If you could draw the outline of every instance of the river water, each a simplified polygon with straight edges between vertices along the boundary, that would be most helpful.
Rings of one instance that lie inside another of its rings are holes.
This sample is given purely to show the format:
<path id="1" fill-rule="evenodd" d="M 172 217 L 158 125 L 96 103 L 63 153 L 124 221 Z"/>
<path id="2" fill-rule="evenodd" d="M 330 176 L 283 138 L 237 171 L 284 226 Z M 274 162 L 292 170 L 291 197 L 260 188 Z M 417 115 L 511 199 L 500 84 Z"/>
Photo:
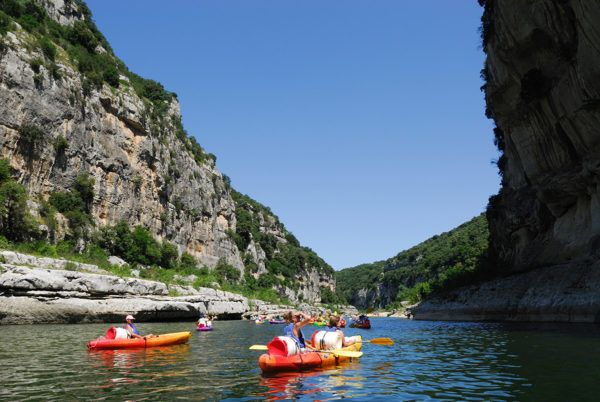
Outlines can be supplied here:
<path id="1" fill-rule="evenodd" d="M 358 360 L 330 370 L 265 377 L 261 375 L 257 362 L 260 352 L 248 350 L 251 344 L 264 344 L 283 329 L 281 325 L 257 324 L 246 321 L 216 321 L 214 332 L 198 333 L 194 331 L 189 344 L 145 350 L 87 352 L 85 342 L 103 334 L 110 324 L 14 326 L 0 326 L 0 400 L 104 400 L 171 400 L 175 399 L 208 400 L 330 400 L 344 398 L 360 400 L 562 400 L 598 400 L 600 396 L 600 327 L 587 325 L 472 323 L 427 322 L 382 318 L 372 320 L 372 330 L 346 329 L 346 334 L 361 334 L 364 338 L 391 337 L 396 343 L 391 347 L 364 343 L 364 356 Z M 162 333 L 194 330 L 194 323 L 139 323 L 142 332 Z M 308 337 L 317 328 L 312 327 L 305 331 Z"/>

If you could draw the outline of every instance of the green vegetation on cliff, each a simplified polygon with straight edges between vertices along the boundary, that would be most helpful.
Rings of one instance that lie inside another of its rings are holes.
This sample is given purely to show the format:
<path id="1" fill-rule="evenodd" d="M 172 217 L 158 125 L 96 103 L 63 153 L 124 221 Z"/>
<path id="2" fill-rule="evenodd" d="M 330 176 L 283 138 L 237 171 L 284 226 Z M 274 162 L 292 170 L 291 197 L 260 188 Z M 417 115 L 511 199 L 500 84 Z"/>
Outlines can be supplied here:
<path id="1" fill-rule="evenodd" d="M 274 286 L 284 286 L 295 290 L 299 287 L 296 275 L 301 274 L 307 269 L 313 268 L 322 273 L 333 276 L 334 270 L 310 248 L 301 246 L 293 234 L 287 231 L 279 219 L 270 209 L 247 196 L 232 189 L 232 196 L 236 205 L 236 231 L 231 231 L 230 235 L 235 242 L 242 255 L 246 269 L 245 281 L 251 289 L 270 288 Z M 265 252 L 265 261 L 266 273 L 258 274 L 258 267 L 247 250 L 252 241 Z M 274 233 L 283 234 L 283 237 L 278 237 Z"/>
<path id="2" fill-rule="evenodd" d="M 27 205 L 27 194 L 25 188 L 14 180 L 12 176 L 12 170 L 7 160 L 0 159 L 0 235 L 14 241 L 28 241 L 38 236 L 36 225 L 34 219 L 30 214 Z"/>
<path id="3" fill-rule="evenodd" d="M 199 165 L 209 161 L 215 162 L 216 158 L 213 154 L 206 153 L 193 136 L 189 136 L 182 124 L 180 118 L 169 120 L 167 112 L 172 101 L 176 98 L 176 94 L 166 90 L 161 83 L 141 77 L 130 71 L 127 67 L 114 53 L 108 42 L 93 22 L 91 12 L 82 0 L 65 1 L 65 7 L 72 9 L 74 13 L 79 13 L 84 18 L 71 25 L 62 25 L 50 18 L 43 7 L 33 0 L 0 0 L 0 35 L 17 28 L 16 23 L 35 39 L 30 45 L 31 49 L 39 51 L 43 57 L 31 59 L 30 64 L 35 73 L 34 79 L 39 83 L 43 74 L 40 67 L 44 66 L 54 80 L 61 80 L 61 71 L 58 62 L 69 64 L 83 76 L 82 91 L 84 97 L 89 95 L 93 89 L 101 89 L 104 83 L 114 88 L 129 87 L 143 100 L 147 108 L 148 125 L 159 135 L 166 129 L 174 129 L 177 137 Z M 6 46 L 0 37 L 0 46 Z"/>
<path id="4" fill-rule="evenodd" d="M 483 214 L 450 231 L 433 237 L 387 260 L 341 270 L 336 273 L 337 292 L 351 303 L 361 307 L 385 307 L 406 300 L 413 302 L 420 300 L 431 292 L 441 291 L 468 283 L 485 271 L 484 262 L 488 246 L 489 233 L 486 219 Z"/>
<path id="5" fill-rule="evenodd" d="M 0 200 L 13 210 L 5 213 L 0 240 L 2 245 L 21 251 L 50 256 L 60 256 L 97 264 L 106 269 L 112 269 L 107 261 L 108 255 L 116 255 L 126 261 L 131 268 L 142 268 L 141 274 L 151 279 L 169 281 L 177 274 L 195 274 L 198 278 L 196 285 L 229 287 L 243 293 L 261 294 L 263 299 L 273 300 L 279 296 L 274 289 L 300 290 L 299 280 L 311 269 L 333 278 L 333 269 L 307 247 L 302 247 L 294 236 L 287 231 L 270 209 L 233 190 L 227 177 L 221 182 L 218 174 L 213 174 L 213 183 L 217 193 L 224 197 L 231 195 L 235 203 L 237 227 L 228 233 L 242 256 L 245 269 L 241 271 L 222 260 L 212 269 L 201 266 L 186 252 L 180 256 L 177 245 L 153 237 L 148 229 L 131 222 L 121 222 L 108 226 L 98 226 L 99 218 L 93 216 L 94 179 L 82 171 L 72 184 L 60 184 L 59 191 L 53 191 L 47 196 L 31 196 L 30 203 L 39 206 L 30 209 L 36 216 L 32 217 L 26 204 L 28 196 L 24 188 L 10 179 L 6 189 L 12 186 L 14 191 Z M 217 158 L 203 149 L 193 136 L 189 136 L 173 106 L 177 95 L 168 91 L 158 82 L 143 78 L 132 72 L 114 53 L 106 39 L 94 24 L 90 11 L 82 0 L 66 0 L 60 16 L 71 20 L 65 24 L 58 23 L 46 13 L 53 8 L 40 0 L 0 0 L 0 58 L 7 49 L 15 50 L 33 72 L 36 90 L 44 91 L 48 84 L 68 84 L 72 89 L 68 102 L 71 107 L 81 106 L 82 110 L 96 99 L 97 91 L 111 94 L 121 100 L 131 98 L 140 105 L 138 129 L 168 149 L 175 139 L 197 163 L 214 166 Z M 32 120 L 23 122 L 19 130 L 19 153 L 29 162 L 35 162 L 50 143 L 56 154 L 64 158 L 70 149 L 66 136 L 43 130 L 46 125 Z M 203 212 L 189 207 L 173 194 L 174 183 L 183 176 L 175 164 L 169 164 L 159 189 L 160 200 L 166 205 L 174 205 L 179 219 L 186 214 L 195 218 Z M 143 182 L 137 175 L 132 179 L 137 192 Z M 14 204 L 22 213 L 22 219 L 15 221 Z M 256 246 L 258 257 L 248 247 L 251 242 Z M 326 291 L 326 300 L 335 300 L 335 295 Z M 14 33 L 17 40 L 7 38 L 8 31 Z M 175 147 L 168 152 L 172 160 Z M 126 276 L 128 268 L 119 271 Z M 118 101 L 110 106 L 117 108 Z"/>

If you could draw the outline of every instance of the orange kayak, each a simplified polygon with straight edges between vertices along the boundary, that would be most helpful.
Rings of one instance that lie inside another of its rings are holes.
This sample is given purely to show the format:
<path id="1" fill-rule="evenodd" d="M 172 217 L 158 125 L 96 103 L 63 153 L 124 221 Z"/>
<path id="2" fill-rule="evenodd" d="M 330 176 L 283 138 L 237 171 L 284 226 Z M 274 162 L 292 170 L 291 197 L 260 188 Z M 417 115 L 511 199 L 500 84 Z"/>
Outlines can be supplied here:
<path id="1" fill-rule="evenodd" d="M 310 351 L 294 355 L 287 356 L 264 354 L 259 357 L 259 365 L 262 371 L 266 373 L 293 371 L 294 372 L 319 368 L 332 367 L 344 362 L 351 361 L 353 358 L 342 356 L 335 357 L 332 353 L 327 353 Z M 358 342 L 354 344 L 341 349 L 348 351 L 360 351 L 362 347 L 362 342 Z"/>
<path id="2" fill-rule="evenodd" d="M 87 347 L 91 350 L 112 349 L 151 348 L 149 347 L 167 346 L 187 343 L 192 335 L 188 330 L 187 332 L 183 332 L 164 334 L 145 339 L 141 338 L 123 339 L 109 339 L 102 337 L 87 343 Z"/>

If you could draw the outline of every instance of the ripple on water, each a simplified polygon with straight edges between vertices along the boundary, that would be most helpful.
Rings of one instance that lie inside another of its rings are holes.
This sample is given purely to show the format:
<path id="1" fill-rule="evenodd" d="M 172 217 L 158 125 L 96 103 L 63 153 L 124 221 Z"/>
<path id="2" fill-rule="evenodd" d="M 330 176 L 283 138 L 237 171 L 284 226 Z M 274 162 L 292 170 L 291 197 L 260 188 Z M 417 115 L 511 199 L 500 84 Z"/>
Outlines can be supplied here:
<path id="1" fill-rule="evenodd" d="M 16 399 L 61 400 L 66 398 L 155 400 L 180 399 L 278 400 L 282 399 L 319 400 L 355 399 L 362 400 L 510 400 L 585 399 L 598 394 L 600 369 L 590 363 L 600 358 L 600 330 L 587 327 L 541 326 L 439 322 L 421 322 L 393 319 L 373 319 L 373 330 L 346 329 L 347 335 L 360 334 L 367 338 L 392 337 L 397 343 L 390 347 L 365 343 L 361 360 L 328 370 L 262 377 L 257 366 L 258 353 L 247 349 L 251 344 L 264 344 L 281 330 L 280 326 L 255 325 L 250 322 L 217 322 L 215 332 L 195 333 L 188 345 L 152 349 L 88 352 L 84 343 L 102 334 L 109 324 L 0 327 L 0 400 Z M 140 323 L 142 331 L 156 333 L 175 332 L 193 329 L 193 323 Z"/>

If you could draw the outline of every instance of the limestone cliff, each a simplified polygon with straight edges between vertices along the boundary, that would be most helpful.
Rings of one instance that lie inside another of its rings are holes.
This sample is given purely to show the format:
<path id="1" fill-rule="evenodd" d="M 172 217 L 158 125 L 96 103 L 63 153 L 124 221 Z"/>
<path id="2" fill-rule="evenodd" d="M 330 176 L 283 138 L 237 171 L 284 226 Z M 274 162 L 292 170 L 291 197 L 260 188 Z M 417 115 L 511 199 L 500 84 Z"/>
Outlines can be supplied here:
<path id="1" fill-rule="evenodd" d="M 483 46 L 487 56 L 483 75 L 488 115 L 496 122 L 495 138 L 502 155 L 498 162 L 502 180 L 501 192 L 490 199 L 487 215 L 490 227 L 490 250 L 501 279 L 478 287 L 472 287 L 425 303 L 416 310 L 416 316 L 423 318 L 466 318 L 584 321 L 597 321 L 600 310 L 600 295 L 597 278 L 600 231 L 600 84 L 600 2 L 584 0 L 550 1 L 480 0 L 484 7 L 482 32 Z"/>
<path id="2" fill-rule="evenodd" d="M 216 168 L 214 155 L 208 154 L 182 127 L 179 103 L 175 94 L 168 92 L 159 84 L 133 74 L 112 52 L 109 45 L 93 23 L 88 9 L 82 1 L 60 0 L 18 1 L 2 0 L 0 10 L 0 156 L 8 160 L 17 173 L 16 179 L 26 187 L 34 214 L 53 192 L 69 191 L 78 175 L 83 172 L 89 174 L 94 182 L 91 216 L 96 228 L 125 221 L 131 226 L 140 225 L 148 229 L 154 238 L 176 244 L 180 252 L 187 251 L 203 265 L 213 267 L 222 260 L 245 273 L 250 265 L 256 266 L 255 279 L 266 273 L 269 262 L 279 253 L 289 234 L 282 225 L 272 225 L 277 219 L 273 214 L 264 213 L 262 231 L 275 237 L 278 241 L 267 257 L 262 246 L 252 240 L 241 250 L 235 240 L 238 231 L 236 213 L 238 209 L 228 179 Z M 320 286 L 335 287 L 331 268 L 319 259 L 318 265 L 304 260 L 290 267 L 293 271 L 283 279 L 269 283 L 293 300 L 320 301 Z"/>
<path id="3" fill-rule="evenodd" d="M 500 265 L 511 271 L 519 271 L 547 265 L 594 259 L 600 232 L 600 217 L 598 180 L 600 172 L 600 64 L 600 29 L 596 23 L 600 14 L 600 3 L 581 0 L 577 1 L 537 1 L 533 2 L 487 1 L 485 5 L 483 34 L 487 58 L 485 69 L 486 84 L 485 89 L 488 112 L 497 124 L 496 139 L 503 154 L 499 168 L 503 176 L 503 185 L 500 194 L 491 200 L 489 210 L 492 246 Z"/>

